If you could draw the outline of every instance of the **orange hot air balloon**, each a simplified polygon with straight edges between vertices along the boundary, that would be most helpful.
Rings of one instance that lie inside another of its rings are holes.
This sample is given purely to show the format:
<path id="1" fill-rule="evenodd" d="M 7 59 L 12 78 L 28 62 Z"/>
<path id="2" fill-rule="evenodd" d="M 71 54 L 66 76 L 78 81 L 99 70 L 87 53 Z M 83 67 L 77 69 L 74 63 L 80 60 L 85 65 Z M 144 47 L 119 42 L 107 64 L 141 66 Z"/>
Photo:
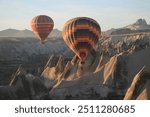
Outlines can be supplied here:
<path id="1" fill-rule="evenodd" d="M 78 18 L 74 18 L 65 23 L 63 29 L 63 33 L 62 31 L 63 38 L 66 43 L 73 52 L 80 58 L 82 62 L 85 61 L 85 60 L 89 54 L 90 51 L 95 48 L 99 38 L 100 38 L 101 33 L 101 29 L 98 23 L 94 20 L 90 18 L 84 17 L 76 17 Z"/>
<path id="2" fill-rule="evenodd" d="M 53 20 L 49 17 L 45 15 L 40 15 L 35 17 L 34 17 L 31 22 L 31 27 L 34 33 L 38 36 L 41 41 L 42 45 L 43 44 L 45 40 L 48 36 L 51 31 L 53 30 L 54 24 Z"/>

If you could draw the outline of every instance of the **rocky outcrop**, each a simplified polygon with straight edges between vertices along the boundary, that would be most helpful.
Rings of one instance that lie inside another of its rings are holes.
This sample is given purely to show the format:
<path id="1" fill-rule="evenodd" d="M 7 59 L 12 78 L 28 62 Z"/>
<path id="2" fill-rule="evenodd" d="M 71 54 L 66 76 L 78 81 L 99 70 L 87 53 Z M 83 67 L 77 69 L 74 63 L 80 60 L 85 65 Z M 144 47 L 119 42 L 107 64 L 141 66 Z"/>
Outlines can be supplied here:
<path id="1" fill-rule="evenodd" d="M 98 65 L 102 65 L 102 61 L 100 58 L 98 62 L 99 64 L 92 63 L 96 65 L 96 66 L 94 69 L 92 68 L 87 71 L 87 73 L 86 73 L 82 71 L 79 72 L 83 73 L 73 79 L 71 74 L 70 76 L 68 73 L 67 77 L 59 79 L 59 81 L 55 84 L 50 92 L 50 97 L 52 97 L 54 99 L 67 99 L 68 97 L 71 99 L 107 99 L 108 97 L 108 95 L 116 94 L 117 93 L 115 89 L 116 89 L 116 85 L 114 81 L 117 80 L 113 77 L 115 76 L 115 72 L 114 69 L 115 69 L 118 57 L 119 56 L 113 56 L 115 57 L 111 58 L 109 62 L 107 62 L 104 66 L 100 66 Z M 84 65 L 85 64 L 81 65 L 84 70 L 87 66 L 84 69 Z M 70 71 L 69 68 L 73 68 L 74 67 L 70 67 L 66 70 Z M 113 96 L 109 98 L 112 99 L 113 97 Z M 92 65 L 87 65 L 90 66 Z M 92 72 L 89 72 L 90 71 Z"/>
<path id="2" fill-rule="evenodd" d="M 131 84 L 135 75 L 136 75 L 143 66 L 150 67 L 150 61 L 149 63 L 150 54 L 148 54 L 150 50 L 150 48 L 146 48 L 138 51 L 126 52 L 122 52 L 124 53 L 117 54 L 110 58 L 107 58 L 107 56 L 103 54 L 101 56 L 99 53 L 95 53 L 91 54 L 90 55 L 85 62 L 86 63 L 81 63 L 79 59 L 76 56 L 70 61 L 66 64 L 61 65 L 61 70 L 58 70 L 57 75 L 55 69 L 56 69 L 56 65 L 50 68 L 46 68 L 42 75 L 44 80 L 49 78 L 47 77 L 50 76 L 51 81 L 47 86 L 51 86 L 51 90 L 49 94 L 52 99 L 123 99 L 124 95 L 128 88 Z M 47 73 L 52 72 L 51 73 L 45 77 Z M 58 59 L 62 61 L 62 56 L 61 59 Z M 55 73 L 54 77 L 52 74 Z M 62 63 L 58 61 L 59 64 Z"/>
<path id="3" fill-rule="evenodd" d="M 148 25 L 145 19 L 138 19 L 136 22 L 130 25 L 126 26 L 126 28 L 128 28 L 132 30 L 150 30 L 150 25 Z"/>
<path id="4" fill-rule="evenodd" d="M 67 47 L 64 43 L 63 40 L 50 40 L 48 41 L 44 44 L 40 44 L 39 40 L 38 39 L 30 38 L 7 38 L 9 37 L 2 38 L 1 36 L 0 41 L 0 84 L 8 84 L 9 81 L 10 83 L 10 78 L 20 64 L 27 70 L 28 70 L 28 73 L 35 75 L 39 74 L 43 68 L 43 67 L 46 63 L 48 59 L 51 54 L 59 55 L 65 51 L 69 49 Z"/>
<path id="5" fill-rule="evenodd" d="M 149 51 L 150 51 L 150 47 L 144 49 L 136 51 L 128 52 L 128 51 L 120 53 L 115 55 L 110 58 L 106 55 L 98 52 L 92 51 L 88 57 L 85 62 L 81 62 L 76 55 L 73 59 L 66 60 L 62 56 L 58 57 L 52 56 L 50 58 L 45 66 L 45 69 L 42 74 L 40 78 L 39 78 L 27 73 L 21 66 L 14 75 L 9 85 L 3 86 L 0 87 L 0 99 L 124 99 L 149 99 L 149 95 L 147 91 L 149 90 L 149 82 L 147 79 L 149 71 L 145 69 L 146 68 L 142 69 L 143 67 L 150 68 L 150 64 L 149 60 L 150 56 Z"/>
<path id="6" fill-rule="evenodd" d="M 48 67 L 46 67 L 41 76 L 47 79 L 49 79 L 49 83 L 47 80 L 48 85 L 50 86 L 52 80 L 52 82 L 57 80 L 60 81 L 64 79 L 69 80 L 71 80 L 76 79 L 84 74 L 85 76 L 85 74 L 89 74 L 95 71 L 96 68 L 98 63 L 99 63 L 100 54 L 93 51 L 93 52 L 90 53 L 93 54 L 89 56 L 87 60 L 86 60 L 84 64 L 82 64 L 79 60 L 77 56 L 73 56 L 75 57 L 70 61 L 69 61 L 66 63 L 64 59 L 61 57 L 63 56 L 59 57 L 59 58 L 57 62 L 54 66 L 51 65 L 53 56 L 51 56 L 51 59 L 50 59 Z M 101 64 L 102 64 L 107 60 L 103 61 L 105 60 L 102 61 L 101 59 Z"/>
<path id="7" fill-rule="evenodd" d="M 115 29 L 111 29 L 107 31 L 103 32 L 103 34 L 104 36 L 117 35 L 131 34 L 134 33 L 149 32 L 150 32 L 150 25 L 148 24 L 147 23 L 145 19 L 139 19 L 134 23 L 129 25 L 121 28 Z"/>
<path id="8" fill-rule="evenodd" d="M 136 21 L 137 22 L 133 24 L 135 25 L 147 26 L 148 25 L 145 19 L 139 19 Z"/>
<path id="9" fill-rule="evenodd" d="M 26 99 L 50 99 L 48 95 L 48 90 L 44 85 L 41 79 L 39 78 L 37 78 L 30 74 L 27 74 L 22 67 L 19 67 L 15 74 L 14 75 L 14 76 L 9 85 L 6 85 L 0 86 L 0 99 L 6 99 L 4 100 L 9 99 L 10 100 L 19 99 L 19 100 Z"/>
<path id="10" fill-rule="evenodd" d="M 147 67 L 143 67 L 136 76 L 135 76 L 131 85 L 128 89 L 124 98 L 124 100 L 149 100 L 150 98 L 150 71 Z"/>

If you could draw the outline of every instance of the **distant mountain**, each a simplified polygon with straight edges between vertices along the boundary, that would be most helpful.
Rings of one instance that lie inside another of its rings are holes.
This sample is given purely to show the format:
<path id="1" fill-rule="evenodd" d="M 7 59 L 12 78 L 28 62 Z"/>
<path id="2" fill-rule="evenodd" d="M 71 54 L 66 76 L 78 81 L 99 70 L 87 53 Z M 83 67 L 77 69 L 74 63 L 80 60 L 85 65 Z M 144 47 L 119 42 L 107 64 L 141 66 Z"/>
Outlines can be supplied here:
<path id="1" fill-rule="evenodd" d="M 150 30 L 150 25 L 148 25 L 145 19 L 139 19 L 134 23 L 125 27 L 126 28 L 128 28 L 132 30 Z"/>
<path id="2" fill-rule="evenodd" d="M 115 35 L 128 34 L 132 33 L 145 32 L 150 32 L 150 25 L 148 24 L 147 23 L 145 19 L 138 19 L 135 23 L 128 25 L 127 26 L 116 29 L 113 28 L 109 30 L 102 32 L 102 35 L 108 36 L 111 35 Z M 30 30 L 27 29 L 23 30 L 9 29 L 5 29 L 7 30 L 0 31 L 0 37 L 25 37 L 23 38 L 30 37 L 35 37 L 37 38 L 34 33 Z M 52 38 L 62 38 L 62 32 L 60 30 L 56 29 L 55 29 L 50 33 L 49 37 Z"/>
<path id="3" fill-rule="evenodd" d="M 121 28 L 115 29 L 114 28 L 109 30 L 105 31 L 103 34 L 107 36 L 110 35 L 115 35 L 128 34 L 133 33 L 146 32 L 150 32 L 150 25 L 148 24 L 147 23 L 145 19 L 139 19 L 134 23 L 129 25 Z"/>
<path id="4" fill-rule="evenodd" d="M 50 34 L 49 37 L 55 37 L 59 38 L 62 37 L 62 32 L 59 30 L 58 29 L 54 29 Z"/>
<path id="5" fill-rule="evenodd" d="M 5 29 L 7 30 L 0 31 L 0 37 L 25 37 L 23 38 L 28 37 L 36 37 L 34 33 L 30 30 L 27 29 L 23 30 L 9 29 Z M 49 37 L 55 38 L 59 38 L 63 36 L 61 36 L 61 31 L 57 29 L 55 29 L 50 33 Z"/>
<path id="6" fill-rule="evenodd" d="M 5 29 L 7 30 L 0 31 L 0 35 L 1 37 L 4 36 L 10 37 L 16 34 L 16 32 L 17 34 L 19 30 L 13 29 Z"/>
<path id="7" fill-rule="evenodd" d="M 19 31 L 15 34 L 11 36 L 15 37 L 35 37 L 35 34 L 31 31 L 27 29 L 23 30 L 17 30 Z"/>

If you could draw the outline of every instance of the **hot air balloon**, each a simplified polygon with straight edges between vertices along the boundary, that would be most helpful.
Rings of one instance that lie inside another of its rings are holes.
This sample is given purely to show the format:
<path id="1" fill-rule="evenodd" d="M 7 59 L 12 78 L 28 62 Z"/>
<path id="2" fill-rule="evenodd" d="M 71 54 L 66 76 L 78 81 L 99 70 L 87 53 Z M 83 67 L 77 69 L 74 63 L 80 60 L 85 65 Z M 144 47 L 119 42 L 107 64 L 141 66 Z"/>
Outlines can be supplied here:
<path id="1" fill-rule="evenodd" d="M 44 15 L 41 15 L 34 17 L 31 22 L 31 27 L 34 33 L 38 36 L 41 41 L 42 45 L 44 43 L 46 38 L 47 38 L 49 34 L 52 30 L 54 26 L 54 22 L 53 21 L 49 16 Z"/>
<path id="2" fill-rule="evenodd" d="M 63 37 L 64 40 L 70 49 L 79 57 L 82 62 L 84 62 L 87 57 L 92 49 L 95 49 L 97 43 L 99 38 L 100 38 L 101 33 L 101 29 L 98 23 L 93 19 L 86 17 L 76 17 L 78 18 L 74 18 L 65 23 L 63 29 L 62 33 Z"/>

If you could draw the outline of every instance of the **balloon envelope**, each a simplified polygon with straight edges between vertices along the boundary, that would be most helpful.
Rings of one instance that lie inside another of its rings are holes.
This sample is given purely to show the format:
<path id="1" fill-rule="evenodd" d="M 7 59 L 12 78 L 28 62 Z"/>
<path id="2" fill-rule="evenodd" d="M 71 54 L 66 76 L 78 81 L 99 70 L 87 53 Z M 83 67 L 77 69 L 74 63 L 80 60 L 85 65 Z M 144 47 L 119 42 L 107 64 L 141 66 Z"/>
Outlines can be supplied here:
<path id="1" fill-rule="evenodd" d="M 45 39 L 47 38 L 49 34 L 52 30 L 54 26 L 54 22 L 53 21 L 49 16 L 44 15 L 41 15 L 34 17 L 31 22 L 31 27 L 34 33 L 38 36 L 41 41 L 41 43 L 44 43 Z"/>
<path id="2" fill-rule="evenodd" d="M 99 38 L 100 38 L 101 32 L 101 30 L 99 24 L 94 20 L 90 18 L 84 17 L 76 17 L 78 18 L 74 18 L 65 23 L 63 29 L 63 33 L 62 31 L 63 38 L 66 43 L 71 50 L 82 60 L 80 61 L 85 61 L 85 60 L 89 54 L 90 50 L 94 49 L 95 48 Z"/>

